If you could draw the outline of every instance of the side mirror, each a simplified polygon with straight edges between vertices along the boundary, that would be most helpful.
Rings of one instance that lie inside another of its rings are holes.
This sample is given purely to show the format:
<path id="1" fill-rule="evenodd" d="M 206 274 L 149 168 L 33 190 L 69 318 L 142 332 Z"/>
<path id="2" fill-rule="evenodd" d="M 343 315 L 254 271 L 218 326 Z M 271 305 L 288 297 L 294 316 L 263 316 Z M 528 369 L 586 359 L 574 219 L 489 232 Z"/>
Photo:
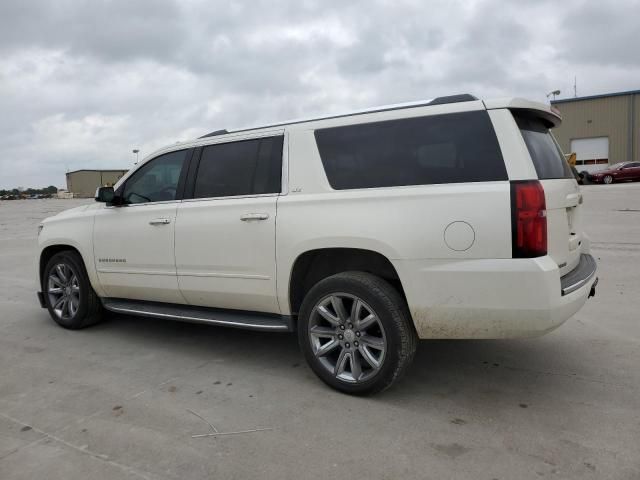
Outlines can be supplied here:
<path id="1" fill-rule="evenodd" d="M 96 191 L 95 197 L 95 201 L 109 204 L 114 202 L 115 194 L 113 187 L 99 187 Z"/>

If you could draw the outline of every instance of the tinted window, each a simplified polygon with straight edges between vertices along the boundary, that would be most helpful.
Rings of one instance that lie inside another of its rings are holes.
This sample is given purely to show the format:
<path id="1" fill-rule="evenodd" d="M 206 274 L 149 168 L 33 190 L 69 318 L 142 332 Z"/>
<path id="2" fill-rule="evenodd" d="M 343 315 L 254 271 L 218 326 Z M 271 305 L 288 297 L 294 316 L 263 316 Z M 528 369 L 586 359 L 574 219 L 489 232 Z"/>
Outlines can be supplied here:
<path id="1" fill-rule="evenodd" d="M 513 113 L 524 140 L 528 149 L 539 179 L 573 178 L 573 174 L 569 165 L 546 125 L 542 119 L 522 113 Z"/>
<path id="2" fill-rule="evenodd" d="M 204 198 L 259 194 L 274 193 L 279 193 L 281 189 L 282 158 L 283 136 L 251 140 L 206 146 L 203 150 L 197 173 L 194 194 L 194 198 Z"/>
<path id="3" fill-rule="evenodd" d="M 479 111 L 405 119 L 316 130 L 315 135 L 320 154 L 329 182 L 334 189 L 344 189 L 468 182 L 507 180 L 507 174 L 498 143 L 487 113 Z"/>
<path id="4" fill-rule="evenodd" d="M 123 196 L 125 203 L 132 204 L 175 200 L 180 175 L 187 153 L 187 149 L 182 151 L 172 152 L 161 156 L 148 162 L 132 175 L 126 182 L 123 192 Z"/>

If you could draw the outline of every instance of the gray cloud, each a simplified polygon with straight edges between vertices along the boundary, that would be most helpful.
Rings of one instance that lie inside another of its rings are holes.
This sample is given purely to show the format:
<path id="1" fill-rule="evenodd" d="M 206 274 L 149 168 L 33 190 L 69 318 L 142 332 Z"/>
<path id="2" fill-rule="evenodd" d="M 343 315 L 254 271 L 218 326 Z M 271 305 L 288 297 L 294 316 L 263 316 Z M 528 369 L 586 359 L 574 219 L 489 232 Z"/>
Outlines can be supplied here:
<path id="1" fill-rule="evenodd" d="M 368 1 L 262 0 L 243 3 L 196 0 L 111 1 L 105 0 L 4 0 L 0 4 L 0 172 L 0 188 L 18 186 L 63 185 L 65 169 L 126 167 L 132 160 L 131 148 L 139 147 L 145 154 L 167 143 L 190 138 L 218 128 L 242 126 L 466 91 L 481 96 L 521 95 L 544 101 L 544 93 L 559 87 L 568 95 L 575 73 L 583 94 L 636 88 L 640 64 L 633 52 L 639 1 L 631 0 L 604 6 L 573 0 L 563 2 L 527 0 L 512 2 L 493 0 L 454 1 L 386 0 Z"/>
<path id="2" fill-rule="evenodd" d="M 28 46 L 63 49 L 70 55 L 86 55 L 112 61 L 141 58 L 150 58 L 160 61 L 167 61 L 180 50 L 182 41 L 186 38 L 187 20 L 173 0 L 155 0 L 151 2 L 125 1 L 117 2 L 104 0 L 88 1 L 74 1 L 66 0 L 54 2 L 46 0 L 25 2 L 10 0 L 0 5 L 0 16 L 3 20 L 0 32 L 0 49 L 19 49 Z"/>
<path id="3" fill-rule="evenodd" d="M 618 3 L 596 2 L 582 2 L 571 16 L 562 21 L 562 27 L 565 33 L 560 54 L 566 59 L 591 65 L 610 66 L 640 66 L 640 55 L 638 51 L 638 31 L 637 20 L 640 16 L 640 1 L 630 1 L 622 8 Z"/>

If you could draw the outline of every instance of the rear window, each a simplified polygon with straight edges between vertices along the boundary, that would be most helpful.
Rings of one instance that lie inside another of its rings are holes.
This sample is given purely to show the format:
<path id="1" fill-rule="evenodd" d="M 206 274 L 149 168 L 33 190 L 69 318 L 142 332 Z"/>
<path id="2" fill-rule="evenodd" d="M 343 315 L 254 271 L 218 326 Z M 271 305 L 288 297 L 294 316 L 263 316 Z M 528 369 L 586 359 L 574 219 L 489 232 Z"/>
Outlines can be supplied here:
<path id="1" fill-rule="evenodd" d="M 335 189 L 349 189 L 468 182 L 478 182 L 508 180 L 507 173 L 496 136 L 486 111 L 475 111 L 337 127 L 316 130 L 315 135 L 320 155 L 330 185 Z"/>
<path id="2" fill-rule="evenodd" d="M 539 179 L 541 180 L 548 179 L 573 178 L 573 174 L 569 165 L 544 121 L 538 117 L 533 116 L 523 112 L 519 113 L 514 112 L 514 117 L 520 130 L 529 152 Z"/>

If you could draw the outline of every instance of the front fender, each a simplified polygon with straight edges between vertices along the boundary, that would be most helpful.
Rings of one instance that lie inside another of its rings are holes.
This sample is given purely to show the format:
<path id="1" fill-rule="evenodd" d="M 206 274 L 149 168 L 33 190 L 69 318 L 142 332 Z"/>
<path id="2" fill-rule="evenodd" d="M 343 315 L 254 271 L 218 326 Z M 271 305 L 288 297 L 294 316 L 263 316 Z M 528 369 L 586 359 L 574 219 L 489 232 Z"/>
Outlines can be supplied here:
<path id="1" fill-rule="evenodd" d="M 43 227 L 38 238 L 37 275 L 39 288 L 42 284 L 42 257 L 46 250 L 52 247 L 68 246 L 78 251 L 84 263 L 91 285 L 99 296 L 105 296 L 97 275 L 93 251 L 94 209 L 88 209 L 71 216 L 52 217 L 43 221 Z"/>

